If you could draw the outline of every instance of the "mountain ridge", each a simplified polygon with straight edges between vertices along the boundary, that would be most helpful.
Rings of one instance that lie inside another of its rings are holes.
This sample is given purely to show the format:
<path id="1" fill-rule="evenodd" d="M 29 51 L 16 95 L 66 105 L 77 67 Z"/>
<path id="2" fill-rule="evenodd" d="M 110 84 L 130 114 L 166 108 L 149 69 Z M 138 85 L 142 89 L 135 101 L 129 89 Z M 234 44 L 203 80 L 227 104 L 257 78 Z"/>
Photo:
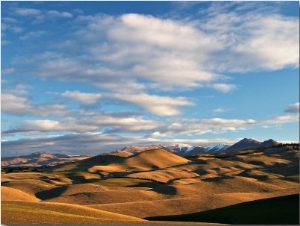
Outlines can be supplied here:
<path id="1" fill-rule="evenodd" d="M 224 152 L 228 153 L 247 149 L 263 147 L 269 147 L 278 145 L 282 144 L 272 139 L 269 139 L 262 142 L 249 138 L 245 138 L 237 142 L 232 145 L 221 143 L 214 145 L 204 146 L 196 145 L 192 145 L 184 143 L 160 144 L 153 144 L 145 146 L 136 145 L 132 145 L 113 151 L 105 153 L 99 155 L 110 154 L 126 157 L 132 156 L 151 149 L 162 149 L 182 157 L 195 155 L 199 154 L 210 153 L 217 153 Z M 54 165 L 66 162 L 81 160 L 87 158 L 94 157 L 91 155 L 77 155 L 72 156 L 64 154 L 58 153 L 36 152 L 27 155 L 23 155 L 12 157 L 1 157 L 1 166 L 4 167 L 32 166 L 37 166 Z"/>

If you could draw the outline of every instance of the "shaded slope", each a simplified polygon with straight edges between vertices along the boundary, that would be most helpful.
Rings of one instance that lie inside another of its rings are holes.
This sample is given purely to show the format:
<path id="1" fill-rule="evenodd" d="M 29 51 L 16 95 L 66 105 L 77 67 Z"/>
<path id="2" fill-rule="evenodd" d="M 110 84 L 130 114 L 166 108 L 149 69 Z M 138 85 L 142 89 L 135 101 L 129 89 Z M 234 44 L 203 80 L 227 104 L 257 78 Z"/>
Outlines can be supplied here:
<path id="1" fill-rule="evenodd" d="M 285 196 L 265 199 L 248 202 L 202 212 L 181 215 L 149 217 L 148 220 L 165 221 L 183 221 L 200 222 L 198 221 L 207 222 L 215 222 L 229 224 L 292 224 L 299 225 L 299 194 Z"/>
<path id="2" fill-rule="evenodd" d="M 247 138 L 245 138 L 243 139 L 229 147 L 230 148 L 227 148 L 226 152 L 242 150 L 252 148 L 256 148 L 260 146 L 261 145 L 261 141 L 260 143 L 259 141 Z"/>

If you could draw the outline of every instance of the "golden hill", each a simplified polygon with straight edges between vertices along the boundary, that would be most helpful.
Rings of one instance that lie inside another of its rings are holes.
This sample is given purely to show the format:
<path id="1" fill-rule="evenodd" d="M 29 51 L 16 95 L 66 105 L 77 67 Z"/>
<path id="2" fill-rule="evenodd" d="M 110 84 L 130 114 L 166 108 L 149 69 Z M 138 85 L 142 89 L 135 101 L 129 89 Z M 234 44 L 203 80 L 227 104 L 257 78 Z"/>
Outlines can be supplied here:
<path id="1" fill-rule="evenodd" d="M 125 158 L 121 158 L 114 162 L 106 165 L 100 165 L 102 166 L 97 165 L 89 169 L 90 172 L 102 171 L 111 172 L 118 172 L 139 171 L 143 171 L 159 169 L 165 168 L 173 166 L 187 164 L 189 160 L 171 153 L 163 149 L 151 149 L 153 150 L 148 150 L 140 153 L 136 155 Z"/>
<path id="2" fill-rule="evenodd" d="M 3 186 L 1 186 L 1 201 L 23 201 L 36 202 L 41 200 L 37 198 L 33 195 L 31 195 L 17 189 Z"/>

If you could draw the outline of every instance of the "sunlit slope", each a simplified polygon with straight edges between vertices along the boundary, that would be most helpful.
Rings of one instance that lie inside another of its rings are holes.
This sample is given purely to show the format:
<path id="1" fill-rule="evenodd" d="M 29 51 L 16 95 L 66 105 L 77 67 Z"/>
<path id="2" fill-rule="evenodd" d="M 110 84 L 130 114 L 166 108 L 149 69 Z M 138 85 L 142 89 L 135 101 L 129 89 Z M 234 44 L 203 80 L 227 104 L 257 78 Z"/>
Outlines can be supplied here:
<path id="1" fill-rule="evenodd" d="M 172 168 L 157 170 L 143 172 L 133 173 L 126 176 L 133 178 L 146 179 L 163 183 L 165 183 L 169 182 L 173 180 L 176 180 L 184 178 L 192 178 L 200 176 L 196 173 L 182 170 L 175 167 L 172 167 Z"/>
<path id="2" fill-rule="evenodd" d="M 91 167 L 89 170 L 91 172 L 101 171 L 112 172 L 117 172 L 140 171 L 144 171 L 160 169 L 178 165 L 187 164 L 189 160 L 171 153 L 165 150 L 161 149 L 151 149 L 153 150 L 148 150 L 127 158 L 124 158 L 120 161 L 115 162 L 105 165 Z"/>
<path id="3" fill-rule="evenodd" d="M 34 197 L 36 197 L 37 193 L 53 189 L 57 187 L 58 186 L 65 186 L 71 184 L 71 180 L 62 175 L 58 175 L 50 173 L 34 172 L 20 172 L 18 173 L 8 173 L 4 174 L 2 173 L 1 183 L 2 187 L 5 187 L 14 188 Z"/>
<path id="4" fill-rule="evenodd" d="M 142 222 L 143 220 L 133 217 L 123 215 L 95 209 L 87 207 L 76 205 L 71 204 L 51 203 L 43 203 L 21 202 L 15 202 L 4 201 L 2 204 L 2 208 L 1 212 L 3 224 L 24 224 L 24 222 L 28 223 L 37 224 L 84 224 L 89 223 L 98 224 L 102 222 Z"/>
<path id="5" fill-rule="evenodd" d="M 31 195 L 17 189 L 3 186 L 1 186 L 1 201 L 23 201 L 36 202 L 40 200 L 33 195 Z"/>

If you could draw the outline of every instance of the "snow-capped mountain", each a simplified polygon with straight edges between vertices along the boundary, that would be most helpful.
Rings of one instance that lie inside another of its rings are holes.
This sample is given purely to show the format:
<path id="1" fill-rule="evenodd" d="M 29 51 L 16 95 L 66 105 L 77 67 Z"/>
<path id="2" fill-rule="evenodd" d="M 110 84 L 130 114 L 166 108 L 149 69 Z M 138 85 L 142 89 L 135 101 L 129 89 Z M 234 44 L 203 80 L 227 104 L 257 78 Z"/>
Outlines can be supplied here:
<path id="1" fill-rule="evenodd" d="M 180 144 L 163 145 L 161 146 L 162 148 L 171 152 L 178 155 L 183 156 L 192 155 L 209 152 L 211 153 L 213 152 L 224 151 L 230 146 L 225 144 L 220 144 L 208 146 L 202 147 L 204 146 L 198 146 L 186 144 L 182 144 L 178 143 Z"/>
<path id="2" fill-rule="evenodd" d="M 214 152 L 223 151 L 227 149 L 230 145 L 222 144 L 216 144 L 218 145 L 214 145 L 205 147 L 205 151 L 208 152 Z"/>
<path id="3" fill-rule="evenodd" d="M 204 151 L 204 148 L 200 146 L 196 146 L 192 145 L 178 143 L 178 144 L 165 145 L 161 145 L 162 148 L 170 152 L 181 156 L 185 156 L 192 152 L 194 150 L 199 150 Z"/>
<path id="4" fill-rule="evenodd" d="M 158 148 L 164 149 L 170 152 L 180 156 L 188 156 L 195 155 L 203 153 L 207 153 L 228 152 L 234 152 L 239 150 L 243 150 L 251 148 L 268 147 L 279 144 L 279 143 L 271 139 L 263 142 L 248 138 L 245 138 L 232 145 L 224 144 L 221 143 L 219 144 L 207 146 L 202 146 L 192 145 L 184 143 L 162 144 L 158 144 L 146 146 L 129 146 L 115 152 L 122 154 L 126 156 L 134 155 L 140 152 L 151 149 Z"/>

